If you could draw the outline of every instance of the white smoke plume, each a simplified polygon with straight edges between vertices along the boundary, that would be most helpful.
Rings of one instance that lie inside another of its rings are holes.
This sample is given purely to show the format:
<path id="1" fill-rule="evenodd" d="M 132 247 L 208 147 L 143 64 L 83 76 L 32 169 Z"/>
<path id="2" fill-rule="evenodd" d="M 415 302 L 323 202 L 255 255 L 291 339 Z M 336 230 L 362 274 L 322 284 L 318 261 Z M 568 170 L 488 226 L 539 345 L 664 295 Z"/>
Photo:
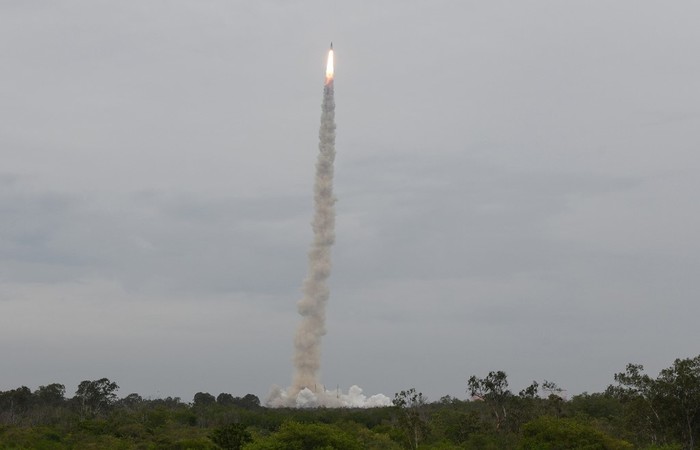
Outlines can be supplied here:
<path id="1" fill-rule="evenodd" d="M 392 402 L 390 398 L 382 394 L 378 394 L 367 397 L 359 386 L 352 385 L 346 394 L 339 389 L 333 390 L 327 390 L 323 387 L 315 393 L 310 388 L 304 388 L 292 396 L 291 389 L 286 390 L 274 385 L 269 394 L 266 404 L 269 407 L 312 408 L 318 407 L 337 408 L 367 408 L 391 406 Z"/>
<path id="2" fill-rule="evenodd" d="M 290 393 L 295 394 L 304 389 L 316 390 L 315 386 L 321 386 L 318 376 L 321 352 L 321 339 L 325 332 L 325 309 L 330 294 L 327 284 L 331 269 L 331 247 L 335 239 L 335 198 L 333 192 L 333 183 L 335 152 L 335 109 L 333 77 L 325 81 L 319 137 L 319 151 L 316 167 L 316 175 L 314 189 L 314 216 L 312 224 L 314 236 L 308 255 L 308 272 L 302 288 L 303 296 L 298 303 L 298 310 L 302 318 L 294 340 L 295 353 L 293 358 L 295 370 Z"/>
<path id="3" fill-rule="evenodd" d="M 314 237 L 308 255 L 308 271 L 302 287 L 303 298 L 298 302 L 298 310 L 302 318 L 294 339 L 294 374 L 291 387 L 286 390 L 276 386 L 271 389 L 266 405 L 273 407 L 369 407 L 390 405 L 391 401 L 386 396 L 379 394 L 368 398 L 362 394 L 362 389 L 353 385 L 346 395 L 339 390 L 329 392 L 321 383 L 318 376 L 320 365 L 322 335 L 326 334 L 325 323 L 325 311 L 330 293 L 327 283 L 331 270 L 331 248 L 335 239 L 335 198 L 333 192 L 333 184 L 335 152 L 335 112 L 333 66 L 333 53 L 332 46 L 328 56 L 328 63 L 324 88 L 319 136 L 319 148 L 314 189 L 314 217 L 312 223 Z"/>

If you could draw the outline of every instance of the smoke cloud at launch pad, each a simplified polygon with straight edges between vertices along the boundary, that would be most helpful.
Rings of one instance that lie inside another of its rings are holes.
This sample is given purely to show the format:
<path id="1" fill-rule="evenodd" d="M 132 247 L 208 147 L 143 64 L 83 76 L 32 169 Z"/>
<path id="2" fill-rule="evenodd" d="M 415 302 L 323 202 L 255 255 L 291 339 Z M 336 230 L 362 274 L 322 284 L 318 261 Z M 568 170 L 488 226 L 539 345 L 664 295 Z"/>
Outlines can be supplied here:
<path id="1" fill-rule="evenodd" d="M 266 404 L 270 407 L 283 407 L 304 408 L 325 407 L 366 408 L 390 406 L 392 403 L 388 397 L 382 394 L 378 394 L 367 397 L 359 386 L 354 385 L 349 388 L 348 393 L 343 393 L 340 389 L 332 390 L 327 390 L 323 389 L 318 392 L 313 392 L 310 388 L 305 388 L 293 395 L 291 390 L 285 390 L 277 386 L 273 386 L 271 390 Z"/>

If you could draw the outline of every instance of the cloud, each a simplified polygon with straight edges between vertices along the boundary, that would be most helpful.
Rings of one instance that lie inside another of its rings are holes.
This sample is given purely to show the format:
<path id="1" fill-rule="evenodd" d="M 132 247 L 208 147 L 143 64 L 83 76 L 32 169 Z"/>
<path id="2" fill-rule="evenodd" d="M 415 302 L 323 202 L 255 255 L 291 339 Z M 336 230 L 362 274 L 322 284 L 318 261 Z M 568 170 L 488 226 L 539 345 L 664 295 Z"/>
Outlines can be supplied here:
<path id="1" fill-rule="evenodd" d="M 0 256 L 4 277 L 9 280 L 32 282 L 56 282 L 97 276 L 115 280 L 131 289 L 154 289 L 163 291 L 216 292 L 270 292 L 289 289 L 298 285 L 297 273 L 289 267 L 289 260 L 303 262 L 306 238 L 308 234 L 306 217 L 298 212 L 302 199 L 293 197 L 234 198 L 210 197 L 194 194 L 141 194 L 110 197 L 108 203 L 96 195 L 62 194 L 29 190 L 25 185 L 4 190 L 0 200 L 0 208 L 6 224 L 2 230 Z M 275 280 L 263 275 L 263 266 L 277 274 Z"/>

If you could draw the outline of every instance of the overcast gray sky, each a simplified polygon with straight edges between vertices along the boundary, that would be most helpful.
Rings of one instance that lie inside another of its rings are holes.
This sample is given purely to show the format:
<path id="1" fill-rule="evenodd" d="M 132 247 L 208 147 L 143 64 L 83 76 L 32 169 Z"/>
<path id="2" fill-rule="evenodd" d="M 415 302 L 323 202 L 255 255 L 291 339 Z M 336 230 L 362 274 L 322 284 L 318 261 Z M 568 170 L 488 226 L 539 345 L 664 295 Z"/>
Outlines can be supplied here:
<path id="1" fill-rule="evenodd" d="M 700 238 L 700 154 L 700 3 L 696 1 L 250 1 L 4 1 L 0 10 L 0 390 L 64 382 L 71 396 L 80 380 L 107 377 L 121 385 L 120 395 L 179 396 L 189 402 L 196 391 L 266 394 L 272 384 L 290 384 L 292 339 L 299 320 L 296 311 L 311 236 L 312 188 L 326 53 L 332 39 L 336 53 L 337 157 L 336 161 L 337 231 L 326 337 L 323 344 L 322 378 L 328 386 L 359 384 L 370 395 L 415 387 L 434 401 L 447 394 L 465 399 L 466 378 L 504 369 L 517 392 L 532 380 L 553 380 L 571 394 L 603 390 L 628 362 L 643 363 L 653 375 L 677 358 L 700 354 Z"/>

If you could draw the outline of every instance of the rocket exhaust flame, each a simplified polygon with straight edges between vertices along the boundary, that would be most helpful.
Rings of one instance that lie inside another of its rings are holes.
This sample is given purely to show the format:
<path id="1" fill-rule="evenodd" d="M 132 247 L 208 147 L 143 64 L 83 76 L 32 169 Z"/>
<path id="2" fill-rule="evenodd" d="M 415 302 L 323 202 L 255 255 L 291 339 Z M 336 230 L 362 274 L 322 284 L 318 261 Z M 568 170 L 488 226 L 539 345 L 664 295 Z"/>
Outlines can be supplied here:
<path id="1" fill-rule="evenodd" d="M 325 84 L 327 85 L 329 83 L 333 81 L 334 73 L 334 53 L 332 47 L 332 42 L 331 44 L 331 48 L 329 51 L 327 61 L 326 76 L 326 80 Z"/>

